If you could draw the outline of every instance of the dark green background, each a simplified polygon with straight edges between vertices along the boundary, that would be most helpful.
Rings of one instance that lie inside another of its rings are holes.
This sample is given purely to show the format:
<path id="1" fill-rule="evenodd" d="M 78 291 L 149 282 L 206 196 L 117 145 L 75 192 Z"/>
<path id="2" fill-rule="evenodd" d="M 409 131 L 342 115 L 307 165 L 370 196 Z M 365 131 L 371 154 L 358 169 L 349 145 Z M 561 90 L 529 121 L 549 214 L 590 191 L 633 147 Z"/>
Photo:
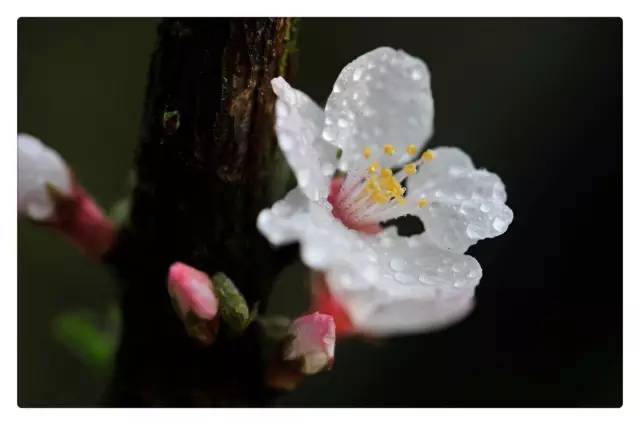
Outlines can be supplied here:
<path id="1" fill-rule="evenodd" d="M 622 404 L 621 267 L 621 95 L 621 19 L 303 19 L 300 38 L 300 67 L 295 85 L 323 104 L 341 67 L 357 56 L 383 44 L 399 48 L 424 59 L 431 69 L 436 111 L 436 131 L 432 145 L 458 145 L 470 154 L 477 165 L 498 173 L 505 182 L 515 220 L 506 235 L 471 248 L 483 267 L 484 275 L 478 291 L 478 307 L 466 321 L 443 332 L 388 340 L 373 345 L 354 340 L 338 344 L 334 371 L 308 379 L 300 389 L 278 401 L 279 405 L 314 406 L 616 406 Z M 61 152 L 99 202 L 108 208 L 126 193 L 157 19 L 21 19 L 19 23 L 18 84 L 18 130 L 36 135 Z M 88 368 L 51 336 L 51 318 L 63 311 L 87 308 L 103 313 L 115 299 L 115 283 L 108 273 L 51 233 L 20 220 L 18 244 L 19 326 L 18 403 L 23 406 L 92 405 L 98 401 L 107 379 Z M 303 292 L 297 282 L 301 267 L 286 275 L 284 286 L 277 291 L 273 306 L 290 309 L 288 286 Z"/>

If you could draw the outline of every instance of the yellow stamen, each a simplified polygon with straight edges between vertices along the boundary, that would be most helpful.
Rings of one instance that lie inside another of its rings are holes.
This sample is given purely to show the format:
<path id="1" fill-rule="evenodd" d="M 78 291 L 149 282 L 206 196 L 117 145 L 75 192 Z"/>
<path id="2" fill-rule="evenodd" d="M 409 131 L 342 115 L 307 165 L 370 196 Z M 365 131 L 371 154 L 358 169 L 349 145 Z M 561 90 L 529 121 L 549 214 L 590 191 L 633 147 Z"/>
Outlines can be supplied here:
<path id="1" fill-rule="evenodd" d="M 396 153 L 394 152 L 396 151 L 394 146 L 390 144 L 385 144 L 383 148 L 385 154 L 391 156 Z"/>
<path id="2" fill-rule="evenodd" d="M 363 155 L 365 159 L 369 159 L 371 157 L 372 153 L 372 151 L 370 147 L 366 147 L 363 151 Z"/>
<path id="3" fill-rule="evenodd" d="M 380 167 L 380 165 L 378 162 L 374 162 L 369 166 L 368 171 L 369 173 L 373 173 L 377 172 Z"/>
<path id="4" fill-rule="evenodd" d="M 417 146 L 413 144 L 411 144 L 407 146 L 406 151 L 408 154 L 412 156 L 416 155 L 417 151 Z"/>
<path id="5" fill-rule="evenodd" d="M 426 198 L 422 197 L 418 202 L 418 207 L 421 208 L 426 208 L 424 207 L 428 206 L 429 202 Z"/>
<path id="6" fill-rule="evenodd" d="M 392 170 L 389 168 L 383 168 L 380 174 L 381 177 L 386 178 L 391 177 L 393 174 Z"/>
<path id="7" fill-rule="evenodd" d="M 431 150 L 426 150 L 422 155 L 422 160 L 426 161 L 430 161 L 434 159 L 435 157 L 435 153 Z"/>
<path id="8" fill-rule="evenodd" d="M 409 164 L 404 167 L 404 172 L 408 175 L 412 175 L 416 173 L 417 171 L 416 165 L 414 164 Z"/>

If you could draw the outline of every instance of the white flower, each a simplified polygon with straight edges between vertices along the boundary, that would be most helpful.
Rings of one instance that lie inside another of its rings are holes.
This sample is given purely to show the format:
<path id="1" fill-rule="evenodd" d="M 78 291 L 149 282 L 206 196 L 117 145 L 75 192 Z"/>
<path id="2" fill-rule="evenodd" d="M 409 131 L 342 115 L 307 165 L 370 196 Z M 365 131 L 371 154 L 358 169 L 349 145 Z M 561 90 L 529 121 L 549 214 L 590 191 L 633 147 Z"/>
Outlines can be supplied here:
<path id="1" fill-rule="evenodd" d="M 18 211 L 30 218 L 37 221 L 43 221 L 53 218 L 55 211 L 55 203 L 47 186 L 53 188 L 61 194 L 70 196 L 72 191 L 72 181 L 70 172 L 64 161 L 58 153 L 44 144 L 38 139 L 30 135 L 22 133 L 18 135 Z"/>
<path id="2" fill-rule="evenodd" d="M 483 273 L 477 261 L 464 253 L 475 241 L 503 234 L 514 216 L 506 204 L 506 191 L 498 176 L 483 169 L 476 169 L 468 156 L 458 149 L 445 147 L 419 153 L 432 133 L 434 112 L 429 72 L 424 62 L 401 51 L 383 47 L 365 54 L 346 66 L 339 75 L 323 112 L 307 95 L 292 88 L 280 77 L 271 83 L 278 98 L 276 105 L 276 128 L 279 144 L 297 178 L 298 186 L 258 217 L 258 229 L 275 245 L 300 242 L 302 260 L 313 269 L 323 272 L 332 295 L 342 303 L 356 328 L 365 333 L 380 335 L 423 331 L 452 323 L 467 314 L 473 306 L 473 293 Z M 383 230 L 379 223 L 409 214 L 419 217 L 426 228 L 422 234 L 400 238 L 394 226 Z M 345 173 L 334 176 L 336 170 Z"/>

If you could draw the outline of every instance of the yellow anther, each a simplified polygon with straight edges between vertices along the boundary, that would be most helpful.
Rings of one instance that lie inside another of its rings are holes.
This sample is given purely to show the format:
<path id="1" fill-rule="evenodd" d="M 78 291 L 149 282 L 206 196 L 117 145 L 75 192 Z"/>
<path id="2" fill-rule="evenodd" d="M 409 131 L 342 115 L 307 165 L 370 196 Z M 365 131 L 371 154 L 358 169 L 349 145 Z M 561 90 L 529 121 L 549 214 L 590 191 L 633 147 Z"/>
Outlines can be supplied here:
<path id="1" fill-rule="evenodd" d="M 416 165 L 414 164 L 409 164 L 404 167 L 404 172 L 408 175 L 412 175 L 416 173 L 417 171 Z"/>
<path id="2" fill-rule="evenodd" d="M 381 170 L 380 176 L 384 178 L 388 178 L 392 176 L 393 174 L 392 170 L 389 168 L 385 168 Z"/>
<path id="3" fill-rule="evenodd" d="M 429 202 L 426 198 L 422 197 L 418 202 L 418 207 L 421 208 L 426 208 L 424 207 L 428 206 Z"/>
<path id="4" fill-rule="evenodd" d="M 422 160 L 426 161 L 430 161 L 434 159 L 435 157 L 435 153 L 431 150 L 426 150 L 422 155 Z"/>
<path id="5" fill-rule="evenodd" d="M 371 164 L 368 169 L 369 173 L 376 173 L 380 167 L 380 164 L 377 162 L 375 162 Z"/>
<path id="6" fill-rule="evenodd" d="M 363 151 L 363 155 L 365 159 L 369 159 L 371 157 L 372 153 L 372 151 L 370 147 L 366 147 Z"/>
<path id="7" fill-rule="evenodd" d="M 383 148 L 385 154 L 390 156 L 395 154 L 395 150 L 396 151 L 394 146 L 390 144 L 385 144 Z"/>
<path id="8" fill-rule="evenodd" d="M 417 146 L 413 144 L 411 144 L 407 146 L 406 151 L 408 154 L 412 156 L 416 155 L 417 151 Z"/>

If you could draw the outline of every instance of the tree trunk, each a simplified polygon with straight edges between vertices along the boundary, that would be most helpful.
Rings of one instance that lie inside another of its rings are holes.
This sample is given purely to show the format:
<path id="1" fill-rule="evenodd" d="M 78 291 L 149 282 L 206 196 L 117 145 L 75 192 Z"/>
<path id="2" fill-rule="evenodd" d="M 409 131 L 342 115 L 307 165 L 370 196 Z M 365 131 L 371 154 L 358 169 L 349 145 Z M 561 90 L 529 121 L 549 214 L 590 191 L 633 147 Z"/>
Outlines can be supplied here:
<path id="1" fill-rule="evenodd" d="M 128 223 L 120 232 L 117 244 L 105 257 L 122 279 L 123 332 L 112 384 L 108 396 L 109 404 L 134 406 L 159 405 L 243 406 L 267 404 L 273 395 L 264 385 L 259 331 L 254 323 L 242 337 L 234 338 L 221 333 L 212 347 L 204 347 L 188 337 L 182 324 L 172 308 L 166 285 L 168 267 L 175 261 L 181 261 L 212 274 L 220 270 L 228 275 L 243 293 L 250 306 L 259 301 L 263 310 L 275 276 L 291 256 L 292 250 L 274 251 L 256 230 L 256 215 L 285 193 L 291 183 L 290 173 L 278 148 L 273 130 L 275 96 L 269 82 L 276 76 L 290 74 L 295 40 L 294 21 L 286 18 L 262 19 L 168 19 L 159 24 L 157 44 L 151 62 L 139 145 L 136 157 L 136 180 Z"/>

